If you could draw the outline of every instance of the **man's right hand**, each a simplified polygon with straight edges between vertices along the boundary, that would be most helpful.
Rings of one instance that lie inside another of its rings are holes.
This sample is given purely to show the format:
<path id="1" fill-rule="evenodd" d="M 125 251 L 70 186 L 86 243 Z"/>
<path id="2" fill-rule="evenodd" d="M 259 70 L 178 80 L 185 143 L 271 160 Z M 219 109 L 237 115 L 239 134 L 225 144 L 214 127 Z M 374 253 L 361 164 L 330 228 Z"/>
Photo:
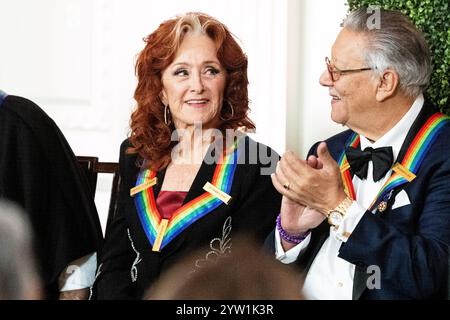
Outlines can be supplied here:
<path id="1" fill-rule="evenodd" d="M 298 235 L 307 233 L 310 230 L 315 228 L 321 224 L 326 217 L 320 212 L 316 210 L 302 205 L 295 202 L 284 196 L 283 196 L 282 200 L 281 211 L 281 225 L 284 230 L 289 233 Z"/>
<path id="2" fill-rule="evenodd" d="M 291 234 L 304 234 L 310 230 L 315 228 L 321 224 L 325 217 L 322 213 L 316 210 L 298 203 L 283 195 L 281 209 L 281 227 L 287 232 Z M 324 165 L 314 156 L 310 156 L 306 161 L 309 166 L 316 169 L 321 169 Z M 284 250 L 288 250 L 296 245 L 283 240 L 282 243 Z"/>

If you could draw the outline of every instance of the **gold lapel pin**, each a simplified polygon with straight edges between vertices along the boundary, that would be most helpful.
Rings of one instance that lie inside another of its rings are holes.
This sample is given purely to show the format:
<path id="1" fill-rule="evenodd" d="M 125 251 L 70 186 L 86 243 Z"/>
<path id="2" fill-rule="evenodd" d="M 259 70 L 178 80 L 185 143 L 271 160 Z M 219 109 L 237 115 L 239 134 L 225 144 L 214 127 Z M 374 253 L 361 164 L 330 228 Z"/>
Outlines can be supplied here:
<path id="1" fill-rule="evenodd" d="M 232 198 L 232 197 L 215 186 L 209 182 L 206 182 L 203 188 L 203 189 L 219 199 L 227 205 L 228 205 Z"/>
<path id="2" fill-rule="evenodd" d="M 155 177 L 131 189 L 130 190 L 130 196 L 133 196 L 140 192 L 149 188 L 156 184 L 157 184 L 157 177 Z"/>

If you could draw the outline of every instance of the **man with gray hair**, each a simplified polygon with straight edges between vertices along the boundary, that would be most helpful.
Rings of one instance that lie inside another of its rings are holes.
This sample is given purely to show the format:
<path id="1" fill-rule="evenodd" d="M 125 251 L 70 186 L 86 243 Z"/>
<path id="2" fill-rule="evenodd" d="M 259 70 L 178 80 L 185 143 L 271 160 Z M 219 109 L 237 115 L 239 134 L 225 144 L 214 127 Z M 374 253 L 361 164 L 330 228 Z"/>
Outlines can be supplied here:
<path id="1" fill-rule="evenodd" d="M 0 296 L 0 300 L 12 300 L 35 299 L 42 298 L 42 291 L 40 279 L 37 271 L 33 252 L 32 229 L 24 213 L 16 206 L 6 201 L 0 200 Z"/>
<path id="2" fill-rule="evenodd" d="M 311 299 L 417 299 L 442 298 L 446 293 L 450 236 L 450 144 L 450 120 L 422 96 L 428 84 L 431 72 L 430 53 L 422 33 L 400 12 L 362 8 L 350 13 L 333 45 L 330 58 L 326 58 L 326 69 L 320 77 L 321 85 L 328 88 L 331 99 L 331 118 L 350 129 L 312 146 L 307 160 L 302 160 L 289 151 L 282 158 L 272 179 L 274 185 L 284 197 L 276 228 L 268 240 L 278 260 L 286 264 L 295 263 L 305 270 L 304 294 Z M 373 17 L 379 19 L 374 24 Z"/>

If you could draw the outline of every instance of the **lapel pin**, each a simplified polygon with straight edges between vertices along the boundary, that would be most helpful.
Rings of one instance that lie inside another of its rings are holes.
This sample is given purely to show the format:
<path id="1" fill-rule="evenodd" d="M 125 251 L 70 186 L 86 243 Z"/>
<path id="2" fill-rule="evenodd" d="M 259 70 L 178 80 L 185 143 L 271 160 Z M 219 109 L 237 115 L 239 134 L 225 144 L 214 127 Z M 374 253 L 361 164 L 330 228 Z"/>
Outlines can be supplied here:
<path id="1" fill-rule="evenodd" d="M 227 205 L 228 205 L 232 198 L 232 197 L 221 190 L 212 184 L 208 182 L 206 182 L 203 188 L 203 189 L 219 199 Z"/>
<path id="2" fill-rule="evenodd" d="M 410 182 L 414 180 L 416 177 L 416 175 L 410 171 L 401 164 L 397 162 L 393 167 L 392 170 Z"/>
<path id="3" fill-rule="evenodd" d="M 378 206 L 378 210 L 380 213 L 384 212 L 387 208 L 387 202 L 385 201 L 381 201 L 383 202 L 380 202 Z"/>
<path id="4" fill-rule="evenodd" d="M 156 184 L 157 184 L 157 177 L 155 177 L 151 179 L 131 189 L 130 190 L 130 196 L 133 196 L 140 192 L 149 188 Z"/>

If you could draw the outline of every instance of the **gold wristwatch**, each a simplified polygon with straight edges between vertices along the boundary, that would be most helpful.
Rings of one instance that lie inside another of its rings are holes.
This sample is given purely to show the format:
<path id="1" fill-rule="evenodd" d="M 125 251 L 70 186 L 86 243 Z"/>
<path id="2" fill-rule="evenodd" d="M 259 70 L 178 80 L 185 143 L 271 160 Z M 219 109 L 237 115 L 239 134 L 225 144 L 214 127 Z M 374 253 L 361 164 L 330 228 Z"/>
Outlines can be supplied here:
<path id="1" fill-rule="evenodd" d="M 342 222 L 347 211 L 350 207 L 352 205 L 353 201 L 350 197 L 346 197 L 342 202 L 338 204 L 338 206 L 333 209 L 329 210 L 327 213 L 328 223 L 336 228 L 340 227 L 339 226 Z"/>

